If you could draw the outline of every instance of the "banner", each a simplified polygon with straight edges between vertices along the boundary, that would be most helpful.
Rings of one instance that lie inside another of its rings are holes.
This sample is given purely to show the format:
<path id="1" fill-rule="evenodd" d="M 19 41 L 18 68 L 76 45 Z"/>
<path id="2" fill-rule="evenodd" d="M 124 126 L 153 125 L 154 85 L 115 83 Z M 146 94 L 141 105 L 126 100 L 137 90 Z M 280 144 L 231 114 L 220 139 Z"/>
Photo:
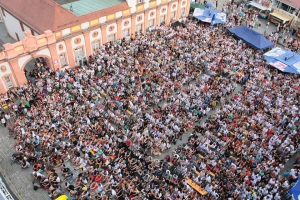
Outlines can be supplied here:
<path id="1" fill-rule="evenodd" d="M 270 65 L 282 71 L 284 71 L 284 70 L 287 66 L 287 65 L 279 61 L 277 61 L 273 63 L 270 63 Z"/>
<path id="2" fill-rule="evenodd" d="M 216 16 L 216 18 L 221 20 L 222 22 L 226 22 L 226 16 L 227 18 L 226 13 L 217 13 Z"/>
<path id="3" fill-rule="evenodd" d="M 202 16 L 204 14 L 204 10 L 199 8 L 195 8 L 193 15 L 194 16 Z"/>

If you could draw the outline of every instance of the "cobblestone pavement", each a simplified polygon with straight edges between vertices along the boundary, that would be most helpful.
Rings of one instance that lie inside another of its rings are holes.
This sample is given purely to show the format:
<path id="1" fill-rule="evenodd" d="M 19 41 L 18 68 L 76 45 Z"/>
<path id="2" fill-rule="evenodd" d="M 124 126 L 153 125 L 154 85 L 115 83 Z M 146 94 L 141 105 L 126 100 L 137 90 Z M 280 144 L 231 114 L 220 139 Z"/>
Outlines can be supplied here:
<path id="1" fill-rule="evenodd" d="M 13 145 L 14 143 L 14 139 L 8 137 L 8 131 L 5 127 L 0 127 L 0 148 L 1 146 L 0 153 L 0 171 L 7 183 L 7 188 L 8 186 L 19 200 L 24 200 L 35 199 L 33 200 L 49 199 L 48 195 L 46 190 L 39 189 L 38 191 L 33 191 L 32 180 L 30 174 L 32 170 L 28 169 L 22 170 L 20 164 L 16 164 L 10 165 L 10 158 L 14 151 Z"/>

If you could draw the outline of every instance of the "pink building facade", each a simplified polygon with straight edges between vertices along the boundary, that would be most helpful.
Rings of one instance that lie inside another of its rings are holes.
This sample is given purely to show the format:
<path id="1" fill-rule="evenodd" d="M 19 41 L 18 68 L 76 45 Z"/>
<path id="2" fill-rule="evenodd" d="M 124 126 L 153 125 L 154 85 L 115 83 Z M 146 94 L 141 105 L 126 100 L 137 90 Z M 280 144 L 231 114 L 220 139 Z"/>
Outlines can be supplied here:
<path id="1" fill-rule="evenodd" d="M 28 62 L 38 57 L 44 57 L 48 65 L 52 70 L 56 70 L 66 66 L 74 67 L 79 65 L 80 59 L 87 57 L 104 44 L 110 41 L 114 41 L 118 39 L 127 38 L 131 35 L 141 31 L 145 33 L 148 28 L 154 26 L 159 25 L 164 22 L 167 25 L 188 15 L 190 4 L 190 0 L 158 0 L 156 1 L 147 1 L 143 2 L 131 1 L 127 1 L 128 6 L 122 7 L 127 9 L 117 11 L 112 9 L 113 13 L 109 12 L 103 16 L 93 19 L 86 17 L 91 20 L 82 22 L 82 20 L 77 24 L 73 24 L 69 27 L 65 27 L 60 30 L 46 30 L 42 33 L 38 33 L 27 24 L 28 29 L 24 31 L 24 36 L 13 44 L 4 44 L 5 51 L 0 52 L 0 92 L 3 93 L 13 87 L 18 87 L 27 83 L 27 80 L 24 73 L 24 68 Z M 5 16 L 12 15 L 1 6 L 4 22 Z"/>

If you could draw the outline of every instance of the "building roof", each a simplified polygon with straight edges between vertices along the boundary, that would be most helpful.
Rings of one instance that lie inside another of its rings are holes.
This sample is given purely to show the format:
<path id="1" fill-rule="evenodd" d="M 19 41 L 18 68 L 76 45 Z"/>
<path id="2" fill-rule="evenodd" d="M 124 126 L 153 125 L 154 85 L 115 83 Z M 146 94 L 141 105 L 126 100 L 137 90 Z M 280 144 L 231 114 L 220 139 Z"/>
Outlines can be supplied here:
<path id="1" fill-rule="evenodd" d="M 297 9 L 300 9 L 300 0 L 280 0 L 281 2 L 288 5 Z"/>
<path id="2" fill-rule="evenodd" d="M 94 12 L 98 10 L 101 10 L 112 6 L 120 4 L 124 2 L 123 0 L 103 0 L 99 1 L 91 0 L 79 0 L 75 1 L 71 1 L 70 3 L 62 4 L 62 7 L 71 10 L 72 7 L 72 13 L 73 13 L 78 16 L 79 16 Z"/>
<path id="3" fill-rule="evenodd" d="M 38 33 L 42 33 L 46 30 L 51 30 L 55 32 L 67 28 L 102 17 L 111 14 L 113 14 L 119 11 L 125 10 L 129 8 L 127 2 L 120 3 L 112 6 L 106 7 L 102 7 L 98 10 L 93 11 L 80 16 L 76 16 L 75 14 L 63 7 L 55 1 L 51 0 L 8 0 L 0 0 L 0 6 L 4 8 L 8 12 Z"/>

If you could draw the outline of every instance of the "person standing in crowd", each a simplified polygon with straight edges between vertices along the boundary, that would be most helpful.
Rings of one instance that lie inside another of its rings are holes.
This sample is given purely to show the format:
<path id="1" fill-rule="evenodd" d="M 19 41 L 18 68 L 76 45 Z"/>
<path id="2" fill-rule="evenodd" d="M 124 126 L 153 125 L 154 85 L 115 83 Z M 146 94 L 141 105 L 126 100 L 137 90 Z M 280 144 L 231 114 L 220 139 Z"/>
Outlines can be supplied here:
<path id="1" fill-rule="evenodd" d="M 263 53 L 227 34 L 223 27 L 200 23 L 189 16 L 184 27 L 157 26 L 148 34 L 136 34 L 131 40 L 110 42 L 95 51 L 89 58 L 85 66 L 53 72 L 45 68 L 45 74 L 36 74 L 36 85 L 31 84 L 11 89 L 20 96 L 21 103 L 18 107 L 18 115 L 11 128 L 15 136 L 13 162 L 20 163 L 22 169 L 33 170 L 27 175 L 32 177 L 34 189 L 39 183 L 41 189 L 47 190 L 52 199 L 63 193 L 68 193 L 75 199 L 178 199 L 204 200 L 215 199 L 281 199 L 296 181 L 299 175 L 298 164 L 286 177 L 279 175 L 285 164 L 296 152 L 300 145 L 299 126 L 299 74 L 285 74 L 267 65 L 263 58 Z M 228 19 L 225 27 L 243 24 L 245 19 L 237 16 L 233 13 Z M 180 141 L 186 133 L 192 133 L 182 145 Z M 202 195 L 192 188 L 196 185 L 206 195 Z M 1 122 L 6 126 L 6 118 L 2 116 Z M 238 10 L 238 6 L 234 6 L 231 10 Z"/>
<path id="2" fill-rule="evenodd" d="M 4 116 L 2 116 L 1 120 L 2 126 L 6 127 L 6 120 Z"/>

